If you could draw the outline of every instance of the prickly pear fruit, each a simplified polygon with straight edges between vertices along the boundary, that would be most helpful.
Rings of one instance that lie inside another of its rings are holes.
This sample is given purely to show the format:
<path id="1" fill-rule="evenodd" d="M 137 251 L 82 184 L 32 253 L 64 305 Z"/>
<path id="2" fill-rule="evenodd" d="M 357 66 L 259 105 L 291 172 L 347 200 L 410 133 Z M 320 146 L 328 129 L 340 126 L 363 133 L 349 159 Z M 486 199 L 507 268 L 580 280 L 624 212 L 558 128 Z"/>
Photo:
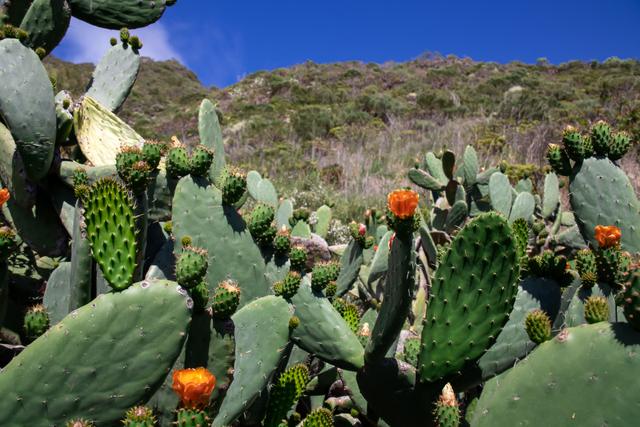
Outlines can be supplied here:
<path id="1" fill-rule="evenodd" d="M 183 408 L 178 410 L 177 417 L 175 425 L 178 427 L 205 427 L 210 425 L 210 420 L 206 413 L 202 411 L 195 409 L 191 409 Z"/>
<path id="2" fill-rule="evenodd" d="M 589 156 L 585 154 L 585 145 L 584 140 L 582 136 L 575 127 L 571 126 L 567 126 L 563 131 L 562 140 L 567 154 L 570 159 L 576 161 L 580 161 Z"/>
<path id="3" fill-rule="evenodd" d="M 182 252 L 176 262 L 176 277 L 178 284 L 186 289 L 192 288 L 198 285 L 205 278 L 208 266 L 207 252 L 203 249 L 190 246 L 183 247 Z"/>
<path id="4" fill-rule="evenodd" d="M 585 319 L 589 324 L 596 323 L 608 320 L 609 316 L 609 308 L 607 298 L 602 296 L 590 296 L 586 301 L 584 307 L 584 315 Z"/>
<path id="5" fill-rule="evenodd" d="M 604 121 L 600 120 L 593 125 L 591 129 L 591 141 L 595 154 L 599 156 L 608 156 L 610 144 L 611 140 L 611 129 L 608 123 Z"/>
<path id="6" fill-rule="evenodd" d="M 547 159 L 550 165 L 555 172 L 559 175 L 566 176 L 570 175 L 572 170 L 570 161 L 569 157 L 564 149 L 559 146 L 555 144 L 549 144 L 547 154 Z"/>
<path id="7" fill-rule="evenodd" d="M 178 179 L 189 174 L 190 170 L 190 162 L 187 150 L 182 146 L 170 148 L 166 156 L 166 169 L 168 176 Z"/>
<path id="8" fill-rule="evenodd" d="M 194 311 L 201 312 L 205 310 L 209 300 L 209 292 L 206 281 L 203 280 L 196 286 L 190 289 L 190 294 L 194 302 Z"/>
<path id="9" fill-rule="evenodd" d="M 222 180 L 221 191 L 222 189 L 222 202 L 226 205 L 233 205 L 241 199 L 245 192 L 247 187 L 246 174 L 235 168 L 227 168 L 226 172 L 223 173 L 224 177 Z"/>
<path id="10" fill-rule="evenodd" d="M 190 173 L 194 176 L 207 176 L 212 163 L 214 159 L 214 151 L 208 148 L 203 145 L 199 145 L 192 150 L 191 161 L 191 168 Z"/>
<path id="11" fill-rule="evenodd" d="M 212 313 L 214 318 L 221 319 L 228 319 L 234 314 L 240 302 L 240 289 L 237 283 L 228 279 L 219 284 L 214 293 L 212 305 Z"/>
<path id="12" fill-rule="evenodd" d="M 582 283 L 584 286 L 591 287 L 597 282 L 598 276 L 598 272 L 596 262 L 596 257 L 592 250 L 588 249 L 584 249 L 577 252 L 576 257 L 576 267 Z"/>
<path id="13" fill-rule="evenodd" d="M 290 271 L 285 277 L 282 281 L 277 282 L 274 286 L 274 291 L 275 295 L 280 296 L 286 299 L 292 298 L 297 292 L 300 286 L 301 282 L 301 277 L 299 273 L 294 271 Z"/>
<path id="14" fill-rule="evenodd" d="M 335 274 L 336 269 L 335 268 L 336 263 L 330 262 L 322 262 L 315 265 L 312 270 L 311 282 L 311 286 L 314 291 L 320 291 L 324 290 L 331 281 L 334 281 L 338 278 Z"/>
<path id="15" fill-rule="evenodd" d="M 623 131 L 621 132 L 614 133 L 612 137 L 608 156 L 610 160 L 617 160 L 622 158 L 629 150 L 631 146 L 631 139 L 628 133 Z"/>
<path id="16" fill-rule="evenodd" d="M 142 148 L 142 157 L 144 161 L 148 164 L 150 168 L 156 170 L 160 162 L 164 149 L 164 144 L 154 141 L 146 141 Z"/>
<path id="17" fill-rule="evenodd" d="M 50 325 L 48 313 L 43 305 L 38 304 L 30 308 L 25 315 L 24 320 L 24 329 L 25 335 L 30 342 L 34 340 L 46 332 Z"/>
<path id="18" fill-rule="evenodd" d="M 336 295 L 337 291 L 337 285 L 336 281 L 333 281 L 329 283 L 325 289 L 325 295 L 330 301 Z"/>
<path id="19" fill-rule="evenodd" d="M 156 420 L 151 409 L 145 406 L 136 406 L 130 409 L 125 413 L 125 418 L 122 422 L 125 427 L 154 427 L 156 424 Z"/>
<path id="20" fill-rule="evenodd" d="M 251 213 L 247 226 L 252 236 L 258 245 L 265 246 L 272 243 L 277 231 L 272 225 L 272 223 L 275 217 L 275 211 L 272 206 L 262 203 L 258 203 Z"/>
<path id="21" fill-rule="evenodd" d="M 276 254 L 281 255 L 287 255 L 291 248 L 291 244 L 290 231 L 284 226 L 279 230 L 278 230 L 273 240 L 273 247 Z"/>
<path id="22" fill-rule="evenodd" d="M 305 250 L 301 247 L 292 247 L 289 253 L 290 264 L 292 270 L 301 272 L 306 269 L 307 255 Z"/>
<path id="23" fill-rule="evenodd" d="M 448 382 L 444 387 L 440 396 L 436 403 L 436 407 L 434 413 L 438 427 L 458 427 L 460 424 L 460 413 L 457 401 L 453 389 Z"/>
<path id="24" fill-rule="evenodd" d="M 131 146 L 123 146 L 120 152 L 116 156 L 116 169 L 118 174 L 123 181 L 126 181 L 131 167 L 136 163 L 143 160 L 142 152 L 139 147 Z"/>
<path id="25" fill-rule="evenodd" d="M 545 312 L 541 310 L 532 310 L 527 316 L 525 320 L 525 329 L 530 339 L 537 344 L 540 344 L 550 339 L 551 339 L 551 321 Z"/>
<path id="26" fill-rule="evenodd" d="M 352 331 L 357 334 L 358 330 L 360 318 L 360 314 L 356 306 L 352 303 L 345 300 L 341 298 L 338 298 L 333 301 L 334 308 L 338 311 Z"/>
<path id="27" fill-rule="evenodd" d="M 84 419 L 73 419 L 75 420 L 71 420 L 66 423 L 66 427 L 95 427 L 95 425 L 92 421 Z"/>

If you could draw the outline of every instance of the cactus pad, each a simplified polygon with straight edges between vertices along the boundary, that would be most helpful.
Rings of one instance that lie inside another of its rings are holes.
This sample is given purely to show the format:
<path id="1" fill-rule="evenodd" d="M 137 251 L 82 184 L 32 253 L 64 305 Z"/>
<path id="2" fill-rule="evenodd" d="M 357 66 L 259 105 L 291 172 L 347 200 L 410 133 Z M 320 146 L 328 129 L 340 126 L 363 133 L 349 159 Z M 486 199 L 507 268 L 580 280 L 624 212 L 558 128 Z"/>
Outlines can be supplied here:
<path id="1" fill-rule="evenodd" d="M 419 361 L 419 373 L 422 381 L 433 381 L 455 372 L 468 361 L 480 357 L 495 340 L 507 320 L 512 309 L 518 288 L 517 281 L 519 270 L 516 245 L 509 226 L 504 218 L 494 213 L 487 213 L 477 217 L 464 227 L 454 240 L 444 259 L 436 271 L 429 303 L 429 309 L 422 333 L 422 349 Z"/>
<path id="2" fill-rule="evenodd" d="M 126 189 L 115 181 L 110 179 L 102 179 L 91 187 L 84 201 L 85 215 L 85 230 L 91 246 L 93 256 L 100 268 L 105 278 L 114 290 L 123 290 L 131 284 L 136 266 L 137 234 L 134 215 L 134 201 Z"/>

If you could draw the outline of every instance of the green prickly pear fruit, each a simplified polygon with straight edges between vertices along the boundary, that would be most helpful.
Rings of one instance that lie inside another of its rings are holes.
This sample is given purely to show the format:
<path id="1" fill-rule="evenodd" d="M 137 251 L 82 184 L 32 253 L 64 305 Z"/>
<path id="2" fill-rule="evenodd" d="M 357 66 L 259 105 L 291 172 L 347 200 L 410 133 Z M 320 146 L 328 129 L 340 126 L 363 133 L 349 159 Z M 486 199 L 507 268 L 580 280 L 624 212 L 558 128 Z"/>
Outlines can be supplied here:
<path id="1" fill-rule="evenodd" d="M 607 156 L 609 152 L 611 140 L 611 129 L 608 123 L 602 120 L 600 120 L 593 125 L 591 129 L 591 141 L 595 154 L 599 156 Z"/>
<path id="2" fill-rule="evenodd" d="M 46 51 L 44 48 L 40 47 L 39 47 L 35 49 L 35 51 L 36 55 L 42 60 L 46 55 Z"/>
<path id="3" fill-rule="evenodd" d="M 299 317 L 295 316 L 292 316 L 289 321 L 289 329 L 292 330 L 298 327 L 300 323 L 300 321 Z"/>
<path id="4" fill-rule="evenodd" d="M 291 248 L 291 244 L 290 231 L 284 226 L 279 230 L 278 230 L 273 240 L 273 246 L 274 250 L 277 255 L 287 255 Z"/>
<path id="5" fill-rule="evenodd" d="M 327 297 L 331 301 L 336 294 L 337 290 L 337 285 L 336 281 L 333 281 L 329 283 L 325 289 L 325 297 Z"/>
<path id="6" fill-rule="evenodd" d="M 596 257 L 592 250 L 588 249 L 584 249 L 577 252 L 576 257 L 576 267 L 582 283 L 584 286 L 591 287 L 596 284 L 598 277 L 598 273 L 596 261 Z"/>
<path id="7" fill-rule="evenodd" d="M 247 187 L 246 174 L 236 168 L 228 168 L 222 183 L 222 200 L 224 205 L 233 205 L 241 199 L 245 192 Z"/>
<path id="8" fill-rule="evenodd" d="M 182 408 L 178 410 L 175 425 L 178 427 L 206 427 L 210 425 L 210 420 L 205 412 L 197 409 Z"/>
<path id="9" fill-rule="evenodd" d="M 624 289 L 619 300 L 620 305 L 622 306 L 624 315 L 628 323 L 636 330 L 640 331 L 640 272 L 636 272 L 632 275 L 631 279 Z"/>
<path id="10" fill-rule="evenodd" d="M 168 175 L 173 178 L 178 179 L 189 174 L 190 170 L 190 163 L 187 151 L 182 145 L 169 149 L 166 158 L 166 170 Z"/>
<path id="11" fill-rule="evenodd" d="M 584 315 L 585 319 L 589 324 L 596 323 L 608 320 L 609 316 L 609 308 L 607 298 L 600 296 L 590 296 L 586 301 L 584 307 Z"/>
<path id="12" fill-rule="evenodd" d="M 294 247 L 290 249 L 289 256 L 291 268 L 292 270 L 301 272 L 306 269 L 307 255 L 305 250 L 301 247 Z"/>
<path id="13" fill-rule="evenodd" d="M 157 421 L 151 409 L 145 406 L 135 406 L 135 407 L 128 409 L 125 415 L 125 418 L 122 422 L 125 427 L 154 427 Z"/>
<path id="14" fill-rule="evenodd" d="M 556 256 L 552 251 L 548 250 L 541 254 L 529 259 L 528 269 L 531 274 L 535 276 L 552 278 L 561 284 L 570 279 L 570 275 L 567 270 L 567 260 L 565 256 L 560 255 Z"/>
<path id="15" fill-rule="evenodd" d="M 149 166 L 153 170 L 157 169 L 161 159 L 164 149 L 164 144 L 156 141 L 146 141 L 142 148 L 142 158 Z"/>
<path id="16" fill-rule="evenodd" d="M 540 220 L 536 220 L 532 225 L 531 229 L 534 234 L 534 235 L 538 236 L 544 229 L 545 231 L 545 225 L 544 221 Z"/>
<path id="17" fill-rule="evenodd" d="M 73 419 L 75 420 L 71 420 L 66 423 L 66 427 L 95 427 L 95 425 L 92 421 L 84 419 Z"/>
<path id="18" fill-rule="evenodd" d="M 214 151 L 210 149 L 203 145 L 197 145 L 193 150 L 191 156 L 191 169 L 190 173 L 194 176 L 207 176 L 212 163 L 214 159 Z"/>
<path id="19" fill-rule="evenodd" d="M 181 243 L 182 247 L 184 247 L 191 246 L 192 240 L 191 236 L 186 235 L 181 238 Z"/>
<path id="20" fill-rule="evenodd" d="M 564 149 L 559 146 L 555 144 L 549 144 L 547 154 L 547 159 L 550 165 L 555 172 L 559 175 L 566 176 L 570 175 L 572 170 L 570 161 L 569 157 Z"/>
<path id="21" fill-rule="evenodd" d="M 166 222 L 165 222 L 163 226 L 163 230 L 168 234 L 171 234 L 172 232 L 172 221 L 170 220 Z"/>
<path id="22" fill-rule="evenodd" d="M 527 314 L 525 321 L 525 328 L 530 340 L 537 344 L 540 344 L 551 339 L 551 321 L 545 312 L 541 310 L 534 310 Z"/>
<path id="23" fill-rule="evenodd" d="M 310 213 L 309 209 L 302 207 L 304 208 L 298 208 L 294 210 L 290 219 L 289 220 L 289 224 L 293 227 L 300 221 L 308 221 L 310 217 Z"/>
<path id="24" fill-rule="evenodd" d="M 420 338 L 414 337 L 412 338 L 407 338 L 404 343 L 403 355 L 404 361 L 410 364 L 415 367 L 417 366 L 420 349 L 421 342 Z"/>
<path id="25" fill-rule="evenodd" d="M 136 51 L 141 49 L 143 45 L 143 44 L 139 38 L 138 36 L 131 36 L 129 39 L 129 43 L 133 50 Z"/>
<path id="26" fill-rule="evenodd" d="M 562 139 L 564 146 L 566 152 L 570 159 L 576 161 L 582 161 L 585 157 L 589 157 L 585 153 L 585 147 L 584 140 L 582 136 L 575 127 L 571 126 L 567 126 L 563 131 Z"/>
<path id="27" fill-rule="evenodd" d="M 241 290 L 237 283 L 229 279 L 227 279 L 219 284 L 214 293 L 212 305 L 212 314 L 214 318 L 221 319 L 228 319 L 234 314 L 238 307 L 240 302 L 240 296 Z"/>
<path id="28" fill-rule="evenodd" d="M 274 286 L 274 291 L 275 295 L 280 296 L 286 299 L 292 298 L 297 292 L 300 286 L 301 282 L 301 276 L 298 272 L 294 271 L 290 271 L 285 277 L 282 281 L 277 282 Z"/>
<path id="29" fill-rule="evenodd" d="M 46 332 L 50 325 L 49 316 L 44 306 L 39 304 L 30 308 L 24 316 L 24 324 L 23 324 L 25 335 L 29 342 L 33 341 Z"/>
<path id="30" fill-rule="evenodd" d="M 191 289 L 190 290 L 190 294 L 193 300 L 194 304 L 194 311 L 201 312 L 205 310 L 209 300 L 209 293 L 206 281 L 201 281 L 198 285 Z"/>
<path id="31" fill-rule="evenodd" d="M 436 403 L 436 407 L 434 413 L 438 427 L 458 427 L 460 424 L 460 412 L 453 388 L 448 382 L 444 387 L 440 396 Z"/>
<path id="32" fill-rule="evenodd" d="M 259 203 L 254 208 L 250 216 L 247 226 L 252 236 L 258 245 L 265 246 L 272 243 L 277 232 L 277 230 L 272 225 L 275 215 L 274 207 L 263 203 Z"/>
<path id="33" fill-rule="evenodd" d="M 81 168 L 78 168 L 73 171 L 72 178 L 73 186 L 75 187 L 81 185 L 89 185 L 89 179 L 87 174 L 85 170 Z"/>
<path id="34" fill-rule="evenodd" d="M 618 160 L 622 158 L 629 150 L 631 146 L 631 139 L 628 133 L 622 131 L 613 134 L 611 140 L 608 156 L 610 160 Z"/>
<path id="35" fill-rule="evenodd" d="M 122 28 L 120 31 L 120 39 L 122 42 L 123 43 L 128 43 L 130 37 L 130 33 L 128 29 L 129 28 Z"/>
<path id="36" fill-rule="evenodd" d="M 315 265 L 312 270 L 311 282 L 311 286 L 314 291 L 321 291 L 325 289 L 329 283 L 337 279 L 334 275 L 335 268 L 333 267 L 336 263 L 328 262 L 322 262 Z"/>
<path id="37" fill-rule="evenodd" d="M 0 227 L 0 262 L 6 261 L 15 249 L 16 247 L 16 238 L 15 234 L 12 229 L 6 226 L 2 226 L 4 227 Z"/>
<path id="38" fill-rule="evenodd" d="M 333 427 L 334 425 L 331 411 L 325 408 L 319 408 L 312 411 L 304 420 L 301 427 Z"/>
<path id="39" fill-rule="evenodd" d="M 360 319 L 360 315 L 358 310 L 356 306 L 352 303 L 348 302 L 341 298 L 336 298 L 333 302 L 333 306 L 340 314 L 354 333 L 357 333 Z"/>
<path id="40" fill-rule="evenodd" d="M 606 283 L 615 288 L 618 289 L 622 283 L 627 272 L 625 271 L 624 266 L 627 263 L 624 255 L 619 246 L 613 246 L 606 248 L 599 248 L 596 253 L 596 262 L 599 281 Z"/>
<path id="41" fill-rule="evenodd" d="M 110 40 L 110 45 L 113 46 L 117 45 L 118 42 L 116 38 L 115 37 L 111 37 Z"/>
<path id="42" fill-rule="evenodd" d="M 146 190 L 150 180 L 151 176 L 151 169 L 149 165 L 144 161 L 138 161 L 132 165 L 127 178 L 124 182 L 134 193 L 138 194 L 142 193 Z"/>
<path id="43" fill-rule="evenodd" d="M 266 415 L 264 423 L 264 427 L 277 427 L 280 422 L 286 418 L 287 414 L 303 394 L 309 380 L 309 370 L 307 366 L 303 364 L 298 364 L 289 368 L 280 375 L 273 385 L 270 392 Z"/>
<path id="44" fill-rule="evenodd" d="M 183 248 L 182 252 L 176 261 L 176 279 L 179 285 L 186 289 L 190 289 L 198 285 L 204 278 L 206 274 L 208 266 L 207 252 L 203 249 L 190 246 L 184 247 Z"/>

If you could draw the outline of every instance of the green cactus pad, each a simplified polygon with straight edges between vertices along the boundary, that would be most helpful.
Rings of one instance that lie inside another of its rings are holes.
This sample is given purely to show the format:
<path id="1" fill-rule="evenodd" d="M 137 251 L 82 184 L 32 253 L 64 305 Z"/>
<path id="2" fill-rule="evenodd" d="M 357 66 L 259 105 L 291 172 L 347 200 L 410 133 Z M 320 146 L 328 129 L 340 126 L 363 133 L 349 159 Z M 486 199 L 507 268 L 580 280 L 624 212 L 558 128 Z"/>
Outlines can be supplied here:
<path id="1" fill-rule="evenodd" d="M 120 293 L 103 295 L 72 313 L 34 342 L 4 368 L 0 378 L 0 389 L 5 397 L 0 404 L 0 423 L 6 427 L 60 425 L 72 417 L 85 416 L 100 424 L 108 424 L 119 420 L 127 409 L 139 402 L 147 399 L 162 382 L 179 353 L 186 336 L 186 331 L 190 318 L 190 302 L 175 282 L 154 281 L 139 283 Z M 33 366 L 48 366 L 48 370 L 34 370 Z"/>
<path id="2" fill-rule="evenodd" d="M 434 381 L 457 371 L 468 361 L 480 357 L 495 340 L 505 324 L 512 309 L 517 291 L 517 280 L 519 273 L 516 245 L 509 226 L 504 218 L 494 213 L 487 213 L 477 217 L 464 227 L 451 244 L 451 248 L 436 271 L 429 303 L 429 311 L 422 330 L 422 350 L 419 361 L 420 381 Z"/>
<path id="3" fill-rule="evenodd" d="M 159 19 L 165 11 L 166 6 L 174 3 L 176 1 L 130 0 L 68 0 L 72 11 L 73 16 L 93 25 L 104 28 L 113 29 L 121 29 L 122 27 L 135 28 L 144 27 L 151 24 Z"/>
<path id="4" fill-rule="evenodd" d="M 577 169 L 571 178 L 570 191 L 570 202 L 582 235 L 594 247 L 598 246 L 595 236 L 595 225 L 614 225 L 620 228 L 622 233 L 621 242 L 622 249 L 633 253 L 640 252 L 640 204 L 637 199 L 632 185 L 625 173 L 608 159 L 588 158 Z"/>
<path id="5" fill-rule="evenodd" d="M 103 179 L 92 186 L 84 201 L 85 215 L 85 230 L 91 246 L 93 256 L 110 286 L 116 290 L 123 290 L 131 284 L 136 266 L 137 234 L 133 199 L 126 189 L 115 181 L 110 179 Z"/>
<path id="6" fill-rule="evenodd" d="M 574 287 L 570 302 L 567 307 L 564 320 L 567 327 L 572 327 L 581 325 L 587 322 L 585 318 L 585 304 L 589 297 L 596 296 L 601 296 L 606 297 L 608 301 L 609 313 L 608 319 L 610 322 L 625 321 L 621 309 L 616 307 L 615 298 L 615 293 L 611 287 L 606 284 L 598 284 L 585 286 L 577 282 Z"/>
<path id="7" fill-rule="evenodd" d="M 289 340 L 289 320 L 291 316 L 290 308 L 284 299 L 273 296 L 266 296 L 250 303 L 234 314 L 232 318 L 235 327 L 236 350 L 235 355 L 234 376 L 218 414 L 213 422 L 213 427 L 220 427 L 227 426 L 243 413 L 260 395 L 271 379 L 286 352 L 285 349 Z"/>
<path id="8" fill-rule="evenodd" d="M 312 292 L 309 278 L 305 276 L 298 291 L 291 301 L 295 308 L 295 314 L 300 320 L 299 326 L 292 331 L 292 340 L 300 347 L 306 351 L 314 354 L 325 361 L 343 369 L 356 370 L 363 366 L 364 351 L 357 337 L 345 321 L 326 298 L 320 293 Z"/>
<path id="9" fill-rule="evenodd" d="M 212 295 L 217 285 L 224 280 L 230 278 L 237 282 L 241 289 L 240 307 L 252 300 L 270 293 L 270 284 L 265 275 L 266 267 L 259 249 L 255 244 L 242 219 L 234 208 L 222 205 L 220 191 L 212 185 L 200 180 L 188 176 L 181 179 L 176 187 L 173 203 L 173 232 L 176 237 L 175 252 L 177 256 L 182 248 L 180 240 L 183 236 L 191 236 L 193 245 L 205 249 L 208 255 L 207 284 Z"/>
<path id="10" fill-rule="evenodd" d="M 640 375 L 640 335 L 626 324 L 602 322 L 564 330 L 556 338 L 541 345 L 526 359 L 504 374 L 488 382 L 483 391 L 472 419 L 471 426 L 478 427 L 539 425 L 546 422 L 560 426 L 570 425 L 619 427 L 628 426 L 630 421 L 640 417 L 640 407 L 635 402 L 635 398 L 640 392 L 640 383 L 629 380 Z"/>
<path id="11" fill-rule="evenodd" d="M 314 230 L 316 234 L 324 238 L 325 238 L 329 230 L 330 225 L 332 218 L 332 211 L 330 207 L 326 205 L 323 205 L 317 209 L 316 214 L 317 218 L 317 222 L 315 225 Z"/>
<path id="12" fill-rule="evenodd" d="M 277 427 L 281 420 L 285 419 L 289 410 L 299 400 L 303 393 L 309 380 L 309 370 L 306 365 L 299 364 L 290 367 L 279 376 L 270 390 L 268 406 L 264 422 L 264 427 Z"/>
<path id="13" fill-rule="evenodd" d="M 200 139 L 200 143 L 214 152 L 214 160 L 209 172 L 209 177 L 213 183 L 216 181 L 226 165 L 223 138 L 218 116 L 214 105 L 209 99 L 204 99 L 201 104 L 199 109 L 198 126 Z"/>
<path id="14" fill-rule="evenodd" d="M 542 207 L 542 214 L 544 218 L 549 218 L 557 209 L 559 205 L 560 197 L 560 192 L 558 176 L 555 173 L 551 172 L 545 175 L 544 188 L 543 200 Z"/>
<path id="15" fill-rule="evenodd" d="M 89 96 L 85 96 L 81 104 L 74 112 L 74 122 L 75 134 L 83 154 L 95 167 L 112 165 L 116 163 L 116 156 L 123 146 L 134 146 L 139 148 L 143 146 L 144 139 L 129 126 L 107 108 Z"/>
<path id="16" fill-rule="evenodd" d="M 385 281 L 383 301 L 378 317 L 372 332 L 371 339 L 366 347 L 365 358 L 368 362 L 374 360 L 379 360 L 383 358 L 395 340 L 402 328 L 410 311 L 413 289 L 415 285 L 415 256 L 413 238 L 413 234 L 397 232 L 390 249 L 388 269 Z"/>
<path id="17" fill-rule="evenodd" d="M 524 327 L 525 319 L 528 313 L 536 309 L 544 311 L 551 319 L 555 319 L 559 312 L 561 296 L 560 288 L 554 281 L 547 279 L 530 277 L 521 282 L 513 309 L 506 324 L 498 336 L 497 340 L 477 362 L 482 372 L 482 381 L 493 377 L 514 366 L 515 363 L 521 360 L 535 348 L 535 344 L 530 340 Z"/>
<path id="18" fill-rule="evenodd" d="M 70 8 L 65 0 L 34 0 L 31 4 L 27 12 L 21 22 L 19 27 L 28 32 L 27 44 L 33 48 L 43 48 L 47 53 L 52 51 L 63 38 L 69 26 L 71 15 Z"/>
<path id="19" fill-rule="evenodd" d="M 286 199 L 281 201 L 276 212 L 276 219 L 277 227 L 280 231 L 281 227 L 290 228 L 289 221 L 293 214 L 293 204 L 290 199 Z"/>
<path id="20" fill-rule="evenodd" d="M 0 180 L 4 186 L 8 189 L 11 195 L 11 199 L 23 208 L 29 208 L 34 205 L 36 196 L 36 186 L 29 181 L 21 158 L 17 150 L 16 144 L 10 131 L 0 122 Z"/>
<path id="21" fill-rule="evenodd" d="M 349 243 L 344 253 L 342 254 L 340 262 L 340 273 L 336 281 L 337 289 L 337 295 L 341 296 L 348 292 L 355 282 L 357 280 L 360 269 L 364 261 L 363 254 L 363 245 L 352 239 Z"/>
<path id="22" fill-rule="evenodd" d="M 526 192 L 519 193 L 514 201 L 509 217 L 509 222 L 512 223 L 516 220 L 522 218 L 530 222 L 533 216 L 536 204 L 534 196 L 530 193 Z"/>
<path id="23" fill-rule="evenodd" d="M 56 135 L 56 115 L 53 89 L 47 73 L 38 56 L 30 49 L 24 46 L 17 39 L 5 39 L 0 41 L 0 61 L 3 65 L 0 69 L 0 79 L 3 83 L 0 87 L 0 115 L 3 119 L 4 123 L 11 132 L 23 162 L 27 175 L 34 180 L 39 180 L 48 173 L 53 157 Z"/>
<path id="24" fill-rule="evenodd" d="M 489 183 L 489 193 L 493 209 L 502 214 L 508 217 L 511 210 L 513 195 L 512 189 L 507 176 L 499 172 L 492 174 Z"/>
<path id="25" fill-rule="evenodd" d="M 103 106 L 111 111 L 118 110 L 129 94 L 136 80 L 140 66 L 140 57 L 137 50 L 126 44 L 120 43 L 110 48 L 97 64 L 93 72 L 91 83 L 86 95 L 92 98 Z"/>

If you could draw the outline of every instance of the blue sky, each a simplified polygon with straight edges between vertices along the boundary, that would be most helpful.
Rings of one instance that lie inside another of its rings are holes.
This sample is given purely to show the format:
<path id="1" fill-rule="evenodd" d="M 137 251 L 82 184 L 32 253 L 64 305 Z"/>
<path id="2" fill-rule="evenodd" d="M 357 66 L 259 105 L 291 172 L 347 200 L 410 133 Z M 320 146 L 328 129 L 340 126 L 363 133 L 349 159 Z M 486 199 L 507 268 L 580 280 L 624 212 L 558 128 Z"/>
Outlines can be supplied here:
<path id="1" fill-rule="evenodd" d="M 547 57 L 553 64 L 570 60 L 603 60 L 609 57 L 640 58 L 640 0 L 483 0 L 367 0 L 252 0 L 178 0 L 156 24 L 133 32 L 140 35 L 144 43 L 142 54 L 157 59 L 175 58 L 194 71 L 204 84 L 224 87 L 255 71 L 289 66 L 310 60 L 320 63 L 353 60 L 369 62 L 404 61 L 412 59 L 427 51 L 471 57 L 476 60 L 503 62 L 517 60 L 533 63 L 540 57 Z M 95 62 L 107 47 L 111 33 L 74 20 L 66 38 L 54 53 L 60 57 L 77 62 Z"/>

